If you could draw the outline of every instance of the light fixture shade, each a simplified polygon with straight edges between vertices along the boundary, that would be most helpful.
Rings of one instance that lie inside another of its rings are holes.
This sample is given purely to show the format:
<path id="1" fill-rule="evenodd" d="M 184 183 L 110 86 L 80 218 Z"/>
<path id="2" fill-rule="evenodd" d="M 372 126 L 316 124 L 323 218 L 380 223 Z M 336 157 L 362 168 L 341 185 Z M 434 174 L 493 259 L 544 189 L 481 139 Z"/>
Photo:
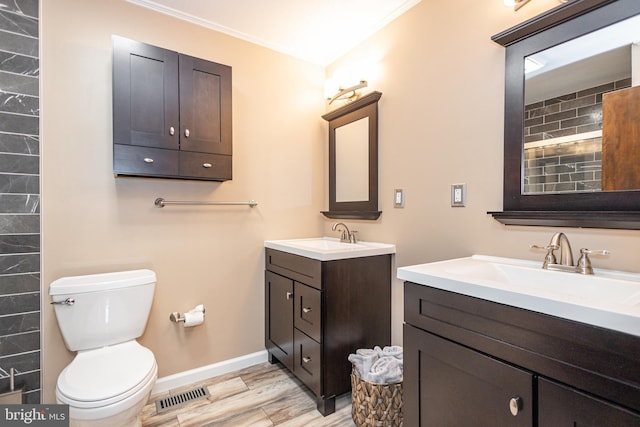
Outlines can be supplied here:
<path id="1" fill-rule="evenodd" d="M 529 2 L 531 0 L 503 0 L 505 5 L 506 6 L 510 7 L 514 7 L 514 11 L 515 9 L 516 11 Z"/>
<path id="2" fill-rule="evenodd" d="M 357 90 L 364 88 L 368 86 L 367 80 L 362 80 L 357 84 L 348 88 L 339 88 L 339 92 L 329 99 L 329 104 L 330 104 L 337 100 L 347 100 L 351 101 L 357 98 L 358 94 Z"/>

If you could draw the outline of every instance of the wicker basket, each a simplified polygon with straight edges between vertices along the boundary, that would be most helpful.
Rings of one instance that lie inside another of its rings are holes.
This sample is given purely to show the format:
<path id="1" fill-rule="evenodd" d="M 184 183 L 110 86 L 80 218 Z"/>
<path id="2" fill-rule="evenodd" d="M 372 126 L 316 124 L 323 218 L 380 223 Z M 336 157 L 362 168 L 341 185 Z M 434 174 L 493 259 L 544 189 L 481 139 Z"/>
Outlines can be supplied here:
<path id="1" fill-rule="evenodd" d="M 352 395 L 352 418 L 357 427 L 401 427 L 403 424 L 402 405 L 403 407 L 402 392 L 402 382 L 390 384 L 377 384 L 364 381 L 355 370 L 351 373 Z"/>

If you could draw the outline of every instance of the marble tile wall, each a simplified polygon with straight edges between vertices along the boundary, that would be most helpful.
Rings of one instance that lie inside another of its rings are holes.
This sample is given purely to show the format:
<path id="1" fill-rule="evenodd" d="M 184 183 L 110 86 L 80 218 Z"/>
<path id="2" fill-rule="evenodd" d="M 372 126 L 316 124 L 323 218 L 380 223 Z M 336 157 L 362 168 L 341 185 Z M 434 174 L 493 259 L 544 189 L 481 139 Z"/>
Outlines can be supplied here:
<path id="1" fill-rule="evenodd" d="M 582 192 L 601 191 L 602 167 L 602 138 L 598 137 L 579 141 L 575 143 L 568 143 L 525 149 L 524 178 L 524 194 L 543 193 Z"/>
<path id="2" fill-rule="evenodd" d="M 594 138 L 582 142 L 551 145 L 545 147 L 525 148 L 524 194 L 596 191 L 601 191 L 601 162 L 602 142 L 601 138 Z M 536 142 L 561 137 L 595 131 L 602 129 L 602 99 L 604 93 L 631 86 L 631 79 L 623 79 L 577 92 L 567 94 L 525 106 L 525 127 L 524 131 L 525 143 Z"/>
<path id="3" fill-rule="evenodd" d="M 600 130 L 602 126 L 602 97 L 604 93 L 632 86 L 630 78 L 604 84 L 577 92 L 570 93 L 525 106 L 524 119 L 524 131 L 525 143 L 533 142 L 553 138 Z"/>
<path id="4" fill-rule="evenodd" d="M 9 390 L 9 381 L 7 374 L 12 367 L 17 370 L 16 385 L 25 388 L 24 403 L 40 403 L 40 230 L 39 143 L 39 57 L 38 0 L 0 0 L 0 394 Z"/>

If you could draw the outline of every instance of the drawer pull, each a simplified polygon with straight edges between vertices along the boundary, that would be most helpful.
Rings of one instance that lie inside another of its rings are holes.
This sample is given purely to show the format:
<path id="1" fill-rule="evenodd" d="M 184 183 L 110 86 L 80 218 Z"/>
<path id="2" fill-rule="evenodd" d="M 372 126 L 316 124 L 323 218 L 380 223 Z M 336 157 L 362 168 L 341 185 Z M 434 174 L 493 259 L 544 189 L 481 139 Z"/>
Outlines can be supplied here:
<path id="1" fill-rule="evenodd" d="M 175 129 L 172 125 L 169 129 L 169 133 L 172 137 L 175 133 Z"/>
<path id="2" fill-rule="evenodd" d="M 308 307 L 305 307 L 301 310 L 305 313 L 308 313 L 312 311 L 312 308 Z"/>
<path id="3" fill-rule="evenodd" d="M 511 398 L 509 402 L 509 407 L 510 411 L 513 416 L 517 416 L 519 412 L 522 408 L 522 398 L 518 396 Z"/>
<path id="4" fill-rule="evenodd" d="M 190 135 L 190 133 L 189 129 L 185 129 L 185 130 L 184 134 L 187 139 Z"/>
<path id="5" fill-rule="evenodd" d="M 212 166 L 212 164 L 210 163 L 203 163 L 202 167 L 203 166 L 205 168 L 211 168 Z"/>
<path id="6" fill-rule="evenodd" d="M 154 159 L 150 158 L 144 158 L 144 162 L 147 163 L 151 164 L 152 163 L 154 162 Z"/>
<path id="7" fill-rule="evenodd" d="M 291 292 L 287 291 L 286 294 L 286 299 L 288 300 L 292 299 L 293 295 L 293 292 Z"/>
<path id="8" fill-rule="evenodd" d="M 312 358 L 307 356 L 303 356 L 302 359 L 302 360 L 304 363 L 308 363 L 312 361 Z"/>

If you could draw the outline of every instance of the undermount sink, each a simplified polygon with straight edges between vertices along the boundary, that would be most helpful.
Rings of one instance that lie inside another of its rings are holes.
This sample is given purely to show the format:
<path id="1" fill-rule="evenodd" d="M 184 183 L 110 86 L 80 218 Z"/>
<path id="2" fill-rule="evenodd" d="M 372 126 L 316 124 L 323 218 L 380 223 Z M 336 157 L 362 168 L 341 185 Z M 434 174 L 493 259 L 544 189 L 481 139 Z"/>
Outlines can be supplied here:
<path id="1" fill-rule="evenodd" d="M 370 242 L 345 243 L 336 238 L 322 237 L 316 238 L 295 239 L 287 240 L 271 240 L 265 241 L 265 247 L 282 251 L 318 260 L 325 261 L 388 254 L 395 253 L 395 245 L 391 244 Z"/>
<path id="2" fill-rule="evenodd" d="M 399 279 L 534 311 L 640 336 L 640 274 L 597 269 L 594 275 L 585 275 L 567 272 L 545 270 L 541 268 L 542 262 L 474 255 L 469 257 L 399 268 L 397 275 Z"/>

